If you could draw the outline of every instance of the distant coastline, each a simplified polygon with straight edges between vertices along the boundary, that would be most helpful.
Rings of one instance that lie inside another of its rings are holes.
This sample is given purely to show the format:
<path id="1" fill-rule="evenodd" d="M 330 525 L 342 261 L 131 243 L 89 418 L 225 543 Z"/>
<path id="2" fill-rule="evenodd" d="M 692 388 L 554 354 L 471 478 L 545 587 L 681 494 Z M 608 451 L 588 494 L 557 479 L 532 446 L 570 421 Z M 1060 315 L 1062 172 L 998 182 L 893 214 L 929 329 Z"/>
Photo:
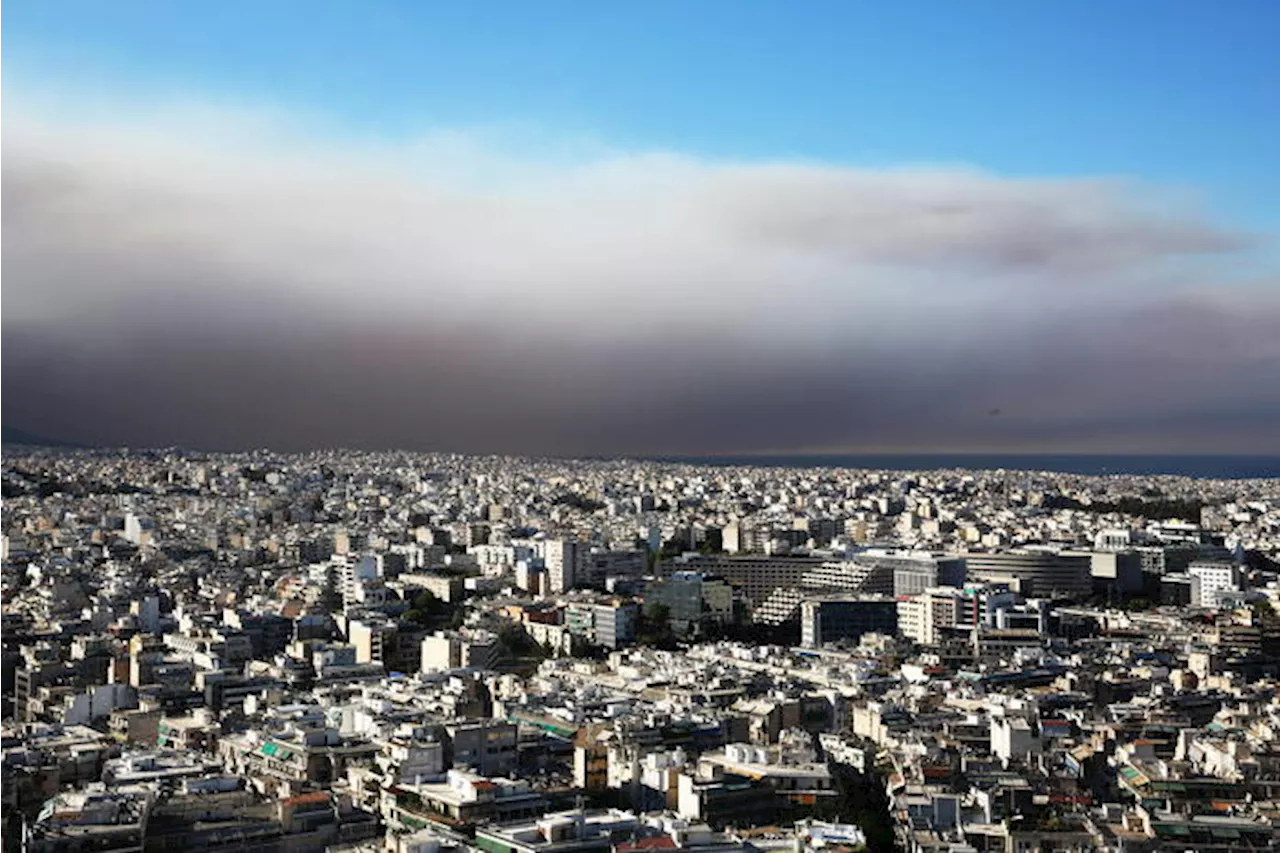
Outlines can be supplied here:
<path id="1" fill-rule="evenodd" d="M 660 456 L 657 461 L 724 467 L 854 468 L 906 471 L 948 469 L 1039 471 L 1086 475 L 1172 475 L 1209 479 L 1280 479 L 1280 455 L 1234 455 L 986 454 L 832 454 L 810 455 Z"/>

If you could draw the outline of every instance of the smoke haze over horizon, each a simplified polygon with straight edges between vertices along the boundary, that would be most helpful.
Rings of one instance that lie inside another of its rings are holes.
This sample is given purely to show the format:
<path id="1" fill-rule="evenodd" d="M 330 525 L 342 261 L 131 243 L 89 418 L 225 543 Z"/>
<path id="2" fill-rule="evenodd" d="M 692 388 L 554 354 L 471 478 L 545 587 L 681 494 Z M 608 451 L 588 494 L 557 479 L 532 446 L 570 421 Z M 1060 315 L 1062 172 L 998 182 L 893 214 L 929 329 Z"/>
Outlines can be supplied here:
<path id="1" fill-rule="evenodd" d="M 904 159 L 860 165 L 818 156 L 729 157 L 524 128 L 422 122 L 417 132 L 320 132 L 311 112 L 234 105 L 187 90 L 177 98 L 56 96 L 7 86 L 10 106 L 3 142 L 4 423 L 74 443 L 228 449 L 392 448 L 559 455 L 694 455 L 763 452 L 1280 452 L 1280 284 L 1272 233 L 1203 203 L 1192 184 L 1114 175 L 1063 175 Z"/>

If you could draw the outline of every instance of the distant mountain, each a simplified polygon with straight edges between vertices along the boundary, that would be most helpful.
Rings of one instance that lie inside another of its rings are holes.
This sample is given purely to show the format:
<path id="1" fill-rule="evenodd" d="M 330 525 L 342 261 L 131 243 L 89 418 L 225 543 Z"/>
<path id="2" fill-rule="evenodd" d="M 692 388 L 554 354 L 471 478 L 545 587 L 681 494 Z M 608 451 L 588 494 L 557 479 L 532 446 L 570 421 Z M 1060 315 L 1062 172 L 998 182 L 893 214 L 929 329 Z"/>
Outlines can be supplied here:
<path id="1" fill-rule="evenodd" d="M 0 425 L 0 443 L 7 445 L 19 445 L 58 448 L 85 448 L 85 445 L 55 439 L 30 433 L 24 430 L 8 425 Z"/>

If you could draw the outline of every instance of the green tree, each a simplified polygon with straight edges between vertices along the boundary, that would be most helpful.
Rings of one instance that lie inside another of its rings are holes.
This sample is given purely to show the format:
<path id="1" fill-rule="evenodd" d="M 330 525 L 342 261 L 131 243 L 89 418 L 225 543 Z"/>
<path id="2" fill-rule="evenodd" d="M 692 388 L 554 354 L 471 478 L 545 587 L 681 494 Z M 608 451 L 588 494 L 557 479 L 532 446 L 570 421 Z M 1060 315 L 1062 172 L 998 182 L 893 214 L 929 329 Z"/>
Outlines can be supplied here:
<path id="1" fill-rule="evenodd" d="M 670 606 L 660 602 L 652 602 L 644 608 L 642 616 L 643 627 L 659 632 L 670 630 Z"/>
<path id="2" fill-rule="evenodd" d="M 499 642 L 503 650 L 508 654 L 514 656 L 527 656 L 540 650 L 539 646 L 521 625 L 511 623 L 500 630 L 498 636 Z"/>
<path id="3" fill-rule="evenodd" d="M 1264 599 L 1258 601 L 1253 604 L 1251 609 L 1254 622 L 1260 626 L 1275 626 L 1280 623 L 1280 615 L 1269 600 Z"/>
<path id="4" fill-rule="evenodd" d="M 671 626 L 669 605 L 658 602 L 651 602 L 642 610 L 637 623 L 637 640 L 642 645 L 665 649 L 673 649 L 677 646 L 675 636 Z"/>
<path id="5" fill-rule="evenodd" d="M 413 622 L 425 628 L 432 628 L 460 626 L 465 613 L 462 607 L 444 601 L 429 591 L 423 590 L 411 600 L 409 610 L 402 616 L 405 620 Z"/>
<path id="6" fill-rule="evenodd" d="M 431 614 L 419 609 L 415 608 L 408 611 L 404 614 L 404 619 L 425 628 L 430 626 L 433 621 Z"/>

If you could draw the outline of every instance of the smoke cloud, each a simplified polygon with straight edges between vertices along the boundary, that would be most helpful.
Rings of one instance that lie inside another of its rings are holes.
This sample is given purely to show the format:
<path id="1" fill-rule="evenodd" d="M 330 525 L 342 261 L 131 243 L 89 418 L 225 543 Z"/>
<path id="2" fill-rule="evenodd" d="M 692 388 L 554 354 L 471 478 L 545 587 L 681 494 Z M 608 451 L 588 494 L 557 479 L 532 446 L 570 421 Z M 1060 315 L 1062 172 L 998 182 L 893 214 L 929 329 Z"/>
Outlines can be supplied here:
<path id="1" fill-rule="evenodd" d="M 326 143 L 281 124 L 212 113 L 67 119 L 24 109 L 11 118 L 3 142 L 4 402 L 6 423 L 74 441 L 210 447 L 397 447 L 540 453 L 705 453 L 749 451 L 986 449 L 1280 451 L 1272 420 L 1280 411 L 1280 309 L 1272 279 L 1239 280 L 1258 238 L 1212 220 L 1171 191 L 1111 179 L 1029 180 L 958 168 L 864 169 L 825 164 L 716 162 L 670 153 L 531 149 L 515 156 L 484 133 L 438 132 L 398 144 Z"/>

